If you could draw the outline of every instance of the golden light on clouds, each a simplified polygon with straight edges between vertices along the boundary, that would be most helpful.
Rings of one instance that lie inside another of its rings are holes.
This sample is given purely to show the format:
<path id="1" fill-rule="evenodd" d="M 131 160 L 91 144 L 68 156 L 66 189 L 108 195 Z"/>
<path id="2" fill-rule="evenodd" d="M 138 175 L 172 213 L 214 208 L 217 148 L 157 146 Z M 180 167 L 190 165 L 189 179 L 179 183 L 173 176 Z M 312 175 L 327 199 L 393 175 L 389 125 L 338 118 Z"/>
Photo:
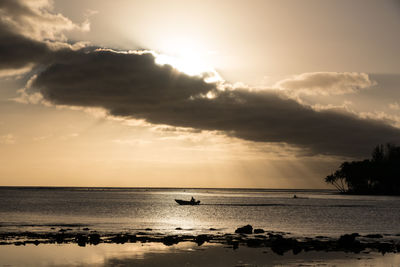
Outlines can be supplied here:
<path id="1" fill-rule="evenodd" d="M 155 60 L 157 64 L 163 65 L 167 64 L 172 66 L 178 70 L 191 76 L 197 76 L 204 77 L 205 81 L 210 83 L 223 81 L 222 77 L 212 67 L 207 65 L 202 59 L 200 53 L 193 52 L 192 49 L 182 49 L 177 57 L 161 54 L 155 54 Z"/>
<path id="2" fill-rule="evenodd" d="M 331 171 L 341 160 L 334 156 L 358 156 L 379 142 L 398 138 L 400 119 L 399 96 L 399 36 L 393 33 L 400 27 L 399 16 L 390 5 L 353 1 L 312 1 L 308 4 L 292 1 L 253 1 L 251 5 L 244 1 L 117 1 L 45 1 L 27 2 L 16 0 L 13 5 L 0 5 L 0 64 L 0 175 L 4 185 L 184 186 L 209 187 L 324 187 L 322 177 Z M 263 77 L 269 77 L 258 88 L 252 86 Z M 341 11 L 333 15 L 331 6 Z"/>

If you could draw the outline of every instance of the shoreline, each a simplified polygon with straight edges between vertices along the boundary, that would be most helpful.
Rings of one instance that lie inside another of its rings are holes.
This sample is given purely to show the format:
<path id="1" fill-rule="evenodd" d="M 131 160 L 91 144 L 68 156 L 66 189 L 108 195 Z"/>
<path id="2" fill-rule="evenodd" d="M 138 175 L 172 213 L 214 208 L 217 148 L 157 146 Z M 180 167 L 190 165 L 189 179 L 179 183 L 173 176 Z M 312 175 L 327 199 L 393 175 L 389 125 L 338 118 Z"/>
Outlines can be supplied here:
<path id="1" fill-rule="evenodd" d="M 180 234 L 168 234 L 153 232 L 150 228 L 145 231 L 127 232 L 101 233 L 87 228 L 80 231 L 74 231 L 67 229 L 63 229 L 44 232 L 0 232 L 0 245 L 7 246 L 7 245 L 22 246 L 32 244 L 37 246 L 41 244 L 76 244 L 82 247 L 87 245 L 110 244 L 141 243 L 158 243 L 167 246 L 177 245 L 182 242 L 191 242 L 196 244 L 200 247 L 204 244 L 220 244 L 235 250 L 241 247 L 256 248 L 268 248 L 278 255 L 282 255 L 290 251 L 295 255 L 303 251 L 305 252 L 312 251 L 364 253 L 374 252 L 385 253 L 400 253 L 400 238 L 395 238 L 399 234 L 393 235 L 391 239 L 381 234 L 359 235 L 358 233 L 346 234 L 336 237 L 317 236 L 315 237 L 298 237 L 288 236 L 288 233 L 269 231 L 261 229 L 255 229 L 253 232 L 252 226 L 248 225 L 237 229 L 235 233 L 211 233 L 215 229 L 210 229 L 210 234 L 198 234 L 196 235 L 184 233 Z M 177 231 L 182 230 L 177 227 Z"/>

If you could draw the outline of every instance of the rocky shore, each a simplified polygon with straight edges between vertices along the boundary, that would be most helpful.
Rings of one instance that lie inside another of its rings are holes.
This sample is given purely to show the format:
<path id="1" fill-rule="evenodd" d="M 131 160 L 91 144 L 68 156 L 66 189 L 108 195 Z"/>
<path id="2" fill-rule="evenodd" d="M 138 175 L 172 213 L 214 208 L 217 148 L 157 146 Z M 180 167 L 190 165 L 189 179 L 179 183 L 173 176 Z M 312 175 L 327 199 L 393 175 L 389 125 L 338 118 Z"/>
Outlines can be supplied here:
<path id="1" fill-rule="evenodd" d="M 0 245 L 8 245 L 23 246 L 29 244 L 39 245 L 42 244 L 62 244 L 75 243 L 80 246 L 93 245 L 97 245 L 101 243 L 110 243 L 119 244 L 140 242 L 141 243 L 156 242 L 169 246 L 183 242 L 193 242 L 200 246 L 207 242 L 212 243 L 220 244 L 233 249 L 238 249 L 242 246 L 259 248 L 262 247 L 269 248 L 277 254 L 282 255 L 287 252 L 291 252 L 297 254 L 303 251 L 339 251 L 357 253 L 379 252 L 383 254 L 388 253 L 396 253 L 400 252 L 400 240 L 395 238 L 391 239 L 380 234 L 360 235 L 358 233 L 346 234 L 336 238 L 320 236 L 311 238 L 303 237 L 300 238 L 290 237 L 285 233 L 268 231 L 261 229 L 254 229 L 250 224 L 236 229 L 235 233 L 200 234 L 201 235 L 179 234 L 172 235 L 153 232 L 150 228 L 145 231 L 130 233 L 101 233 L 85 228 L 78 232 L 67 229 L 61 229 L 43 233 L 31 232 L 6 232 L 0 233 Z M 180 228 L 175 229 L 179 232 Z"/>

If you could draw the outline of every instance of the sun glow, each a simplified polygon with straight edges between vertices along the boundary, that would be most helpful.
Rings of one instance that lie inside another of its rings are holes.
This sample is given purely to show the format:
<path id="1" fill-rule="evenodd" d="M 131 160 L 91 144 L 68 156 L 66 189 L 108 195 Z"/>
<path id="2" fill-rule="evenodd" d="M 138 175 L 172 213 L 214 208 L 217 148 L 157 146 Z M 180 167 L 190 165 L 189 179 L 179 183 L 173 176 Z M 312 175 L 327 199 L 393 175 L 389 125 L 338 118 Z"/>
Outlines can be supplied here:
<path id="1" fill-rule="evenodd" d="M 201 58 L 199 53 L 197 54 L 189 50 L 183 50 L 179 52 L 179 56 L 171 56 L 163 54 L 155 54 L 156 59 L 156 63 L 162 65 L 170 65 L 176 69 L 188 75 L 193 76 L 198 76 L 204 78 L 204 82 L 211 83 L 223 81 L 222 77 L 218 74 L 216 70 L 206 64 Z"/>

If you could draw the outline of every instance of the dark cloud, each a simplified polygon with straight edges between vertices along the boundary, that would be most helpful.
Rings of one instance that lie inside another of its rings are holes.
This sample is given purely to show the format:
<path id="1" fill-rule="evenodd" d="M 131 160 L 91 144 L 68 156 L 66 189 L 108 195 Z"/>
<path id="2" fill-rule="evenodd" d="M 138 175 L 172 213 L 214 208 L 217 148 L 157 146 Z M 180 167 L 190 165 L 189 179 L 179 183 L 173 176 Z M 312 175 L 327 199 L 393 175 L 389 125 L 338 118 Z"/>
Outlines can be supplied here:
<path id="1" fill-rule="evenodd" d="M 44 0 L 38 3 L 9 0 L 0 0 L 0 69 L 11 69 L 20 68 L 30 63 L 43 65 L 28 90 L 32 93 L 40 92 L 43 98 L 55 104 L 88 107 L 100 107 L 106 109 L 111 115 L 143 119 L 154 124 L 165 124 L 176 127 L 189 127 L 201 130 L 217 130 L 242 139 L 263 142 L 283 142 L 301 147 L 312 153 L 358 156 L 367 154 L 375 144 L 391 141 L 400 141 L 400 130 L 377 120 L 361 119 L 350 113 L 340 113 L 330 110 L 317 111 L 286 97 L 280 91 L 253 91 L 245 89 L 219 90 L 215 84 L 206 83 L 201 77 L 193 77 L 180 72 L 168 65 L 157 65 L 153 53 L 120 53 L 109 50 L 98 50 L 88 47 L 76 51 L 63 41 L 63 31 L 80 28 L 62 15 L 52 13 L 50 2 Z M 368 77 L 351 74 L 318 73 L 302 77 L 294 81 L 286 81 L 284 85 L 295 90 L 306 90 L 309 86 L 314 91 L 327 84 L 336 90 L 344 84 L 363 88 L 370 85 Z"/>
<path id="2" fill-rule="evenodd" d="M 46 44 L 11 32 L 0 24 L 0 69 L 20 68 L 30 63 L 39 63 L 44 61 L 50 56 L 51 52 Z"/>
<path id="3" fill-rule="evenodd" d="M 75 29 L 83 29 L 83 27 L 76 25 L 67 18 L 60 14 L 55 14 L 51 12 L 51 0 L 33 1 L 7 0 L 0 0 L 0 69 L 14 69 L 21 68 L 29 64 L 49 63 L 59 57 L 67 56 L 65 55 L 73 50 L 73 46 L 64 42 L 64 31 Z"/>
<path id="4" fill-rule="evenodd" d="M 66 61 L 54 64 L 38 75 L 31 88 L 40 92 L 45 99 L 55 104 L 105 108 L 111 115 L 145 119 L 150 123 L 209 130 L 223 131 L 230 135 L 247 140 L 263 142 L 284 142 L 309 149 L 313 153 L 359 156 L 367 154 L 375 144 L 390 141 L 400 141 L 400 130 L 376 120 L 361 119 L 350 113 L 340 113 L 328 110 L 316 111 L 282 95 L 279 91 L 270 90 L 264 91 L 252 91 L 245 89 L 228 90 L 222 91 L 217 89 L 215 84 L 207 84 L 199 77 L 192 77 L 178 71 L 167 65 L 156 65 L 153 54 L 119 53 L 111 51 L 97 51 L 89 53 L 81 53 L 77 56 Z M 207 93 L 211 93 L 212 97 L 206 97 Z"/>

